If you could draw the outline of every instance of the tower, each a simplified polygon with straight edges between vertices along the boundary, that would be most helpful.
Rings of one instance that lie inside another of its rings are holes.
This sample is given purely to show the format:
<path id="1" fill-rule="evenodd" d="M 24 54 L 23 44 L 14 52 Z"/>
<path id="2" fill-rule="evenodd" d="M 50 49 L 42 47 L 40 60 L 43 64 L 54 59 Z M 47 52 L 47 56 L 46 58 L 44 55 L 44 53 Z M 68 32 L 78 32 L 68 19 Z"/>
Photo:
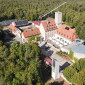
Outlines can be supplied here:
<path id="1" fill-rule="evenodd" d="M 55 80 L 59 78 L 59 63 L 54 57 L 52 60 L 52 74 L 51 74 L 53 79 Z"/>
<path id="2" fill-rule="evenodd" d="M 55 12 L 55 22 L 58 27 L 60 27 L 62 24 L 62 12 Z"/>

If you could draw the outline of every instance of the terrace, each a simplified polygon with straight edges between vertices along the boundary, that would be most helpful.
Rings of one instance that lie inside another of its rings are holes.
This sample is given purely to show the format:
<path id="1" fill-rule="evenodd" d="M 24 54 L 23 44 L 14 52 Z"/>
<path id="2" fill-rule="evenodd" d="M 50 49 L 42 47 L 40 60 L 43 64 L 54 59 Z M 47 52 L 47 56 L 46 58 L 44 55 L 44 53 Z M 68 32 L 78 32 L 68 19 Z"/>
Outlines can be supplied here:
<path id="1" fill-rule="evenodd" d="M 57 47 L 61 47 L 66 46 L 70 44 L 71 44 L 71 40 L 70 42 L 69 40 L 65 38 L 60 35 L 56 34 L 56 35 L 51 38 L 50 36 L 49 41 L 49 42 Z"/>

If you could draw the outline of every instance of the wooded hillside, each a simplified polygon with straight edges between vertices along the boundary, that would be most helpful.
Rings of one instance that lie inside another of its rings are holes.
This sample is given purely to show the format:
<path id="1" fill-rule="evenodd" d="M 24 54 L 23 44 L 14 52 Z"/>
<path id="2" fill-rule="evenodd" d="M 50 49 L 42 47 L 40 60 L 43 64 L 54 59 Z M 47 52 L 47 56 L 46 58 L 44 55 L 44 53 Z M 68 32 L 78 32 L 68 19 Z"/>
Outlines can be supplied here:
<path id="1" fill-rule="evenodd" d="M 67 67 L 64 71 L 64 75 L 66 78 L 68 80 L 75 85 L 85 85 L 85 58 L 83 58 L 81 59 L 75 63 L 71 66 Z"/>
<path id="2" fill-rule="evenodd" d="M 20 42 L 15 42 L 10 45 L 10 47 L 8 47 L 4 45 L 3 44 L 1 40 L 0 42 L 0 85 L 42 85 L 42 82 L 40 76 L 40 63 L 38 62 L 40 58 L 41 54 L 40 49 L 36 43 L 24 44 L 25 45 L 18 43 Z"/>
<path id="3" fill-rule="evenodd" d="M 85 30 L 85 24 L 84 26 L 85 22 L 85 0 L 0 0 L 0 21 L 2 21 L 11 19 L 24 20 L 22 19 L 33 20 L 31 21 L 36 20 L 38 20 L 39 16 L 46 13 L 47 12 L 51 10 L 61 4 L 65 1 L 68 2 L 65 5 L 54 11 L 62 11 L 63 13 L 63 21 L 72 26 L 73 28 L 74 26 L 77 30 L 77 35 L 78 33 L 79 37 L 85 40 L 85 33 L 84 28 Z M 42 19 L 44 19 L 48 17 L 54 17 L 54 12 L 53 12 L 47 16 Z"/>

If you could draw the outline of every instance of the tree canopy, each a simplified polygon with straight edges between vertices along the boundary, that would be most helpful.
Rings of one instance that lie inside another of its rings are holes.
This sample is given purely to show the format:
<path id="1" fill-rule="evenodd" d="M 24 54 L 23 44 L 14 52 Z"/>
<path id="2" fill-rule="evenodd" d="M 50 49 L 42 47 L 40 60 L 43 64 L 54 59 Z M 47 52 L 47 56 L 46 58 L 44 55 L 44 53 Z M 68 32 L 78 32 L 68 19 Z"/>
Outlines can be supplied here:
<path id="1" fill-rule="evenodd" d="M 67 3 L 61 7 L 54 11 L 50 14 L 44 17 L 43 19 L 46 19 L 48 17 L 53 17 L 54 19 L 54 13 L 55 11 L 59 11 L 63 12 L 63 20 L 66 24 L 71 25 L 71 26 L 76 28 L 77 32 L 77 33 L 80 38 L 85 40 L 85 30 L 84 32 L 85 28 L 85 0 L 0 0 L 0 21 L 8 20 L 10 19 L 14 19 L 21 20 L 26 19 L 30 21 L 31 19 L 31 21 L 35 20 L 39 20 L 39 16 L 44 14 L 48 12 L 59 5 L 66 1 Z"/>
<path id="2" fill-rule="evenodd" d="M 68 80 L 72 83 L 76 85 L 85 85 L 85 58 L 83 58 L 81 59 L 75 63 L 71 66 L 67 67 L 64 71 L 64 75 L 66 78 Z"/>
<path id="3" fill-rule="evenodd" d="M 40 71 L 39 73 L 40 69 L 40 65 L 38 61 L 39 61 L 39 58 L 41 54 L 40 50 L 37 44 L 33 43 L 27 44 L 20 44 L 19 42 L 15 42 L 11 44 L 9 48 L 8 49 L 5 45 L 4 46 L 2 42 L 0 42 L 0 85 L 42 85 L 42 82 L 40 76 L 39 78 L 40 73 L 39 75 Z"/>

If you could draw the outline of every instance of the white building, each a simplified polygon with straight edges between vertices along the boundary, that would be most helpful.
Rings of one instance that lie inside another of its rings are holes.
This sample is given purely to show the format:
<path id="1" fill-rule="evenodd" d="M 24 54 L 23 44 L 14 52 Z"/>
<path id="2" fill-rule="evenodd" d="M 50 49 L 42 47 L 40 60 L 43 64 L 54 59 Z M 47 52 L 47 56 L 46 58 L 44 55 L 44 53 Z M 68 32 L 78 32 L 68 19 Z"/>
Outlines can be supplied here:
<path id="1" fill-rule="evenodd" d="M 21 39 L 23 43 L 28 41 L 28 37 L 35 35 L 41 34 L 40 33 L 40 32 L 39 28 L 34 27 L 34 29 L 31 22 L 27 23 L 29 22 L 26 20 L 21 20 L 23 21 L 11 22 L 13 23 L 9 25 L 9 29 L 11 30 L 14 35 L 20 38 L 21 38 Z"/>
<path id="2" fill-rule="evenodd" d="M 72 42 L 78 43 L 74 41 L 77 39 L 79 39 L 80 38 L 76 35 L 76 31 L 75 28 L 72 28 L 68 26 L 64 25 L 62 25 L 62 12 L 55 12 L 55 19 L 51 18 L 47 18 L 46 20 L 40 21 L 34 21 L 32 25 L 26 20 L 14 22 L 12 24 L 11 23 L 9 27 L 13 34 L 17 36 L 22 39 L 22 42 L 26 42 L 28 38 L 29 37 L 35 35 L 41 34 L 40 36 L 43 38 L 41 39 L 49 42 L 55 46 L 59 48 L 63 51 L 69 52 L 69 49 L 67 48 L 71 48 L 77 45 Z M 81 53 L 82 55 L 82 51 L 80 54 L 79 51 L 74 50 L 77 48 L 74 48 L 73 50 L 75 53 L 74 52 L 75 56 L 80 56 Z M 85 55 L 85 51 L 84 51 L 82 56 L 84 57 Z M 82 47 L 85 47 L 85 46 L 81 46 L 77 49 L 79 49 L 80 47 L 84 48 Z M 81 42 L 81 45 L 83 42 L 85 41 Z M 80 40 L 76 40 L 78 41 Z M 81 57 L 77 57 L 79 58 Z M 31 27 L 32 26 L 34 27 Z M 79 43 L 80 45 L 80 42 Z"/>
<path id="3" fill-rule="evenodd" d="M 40 28 L 41 36 L 44 38 L 42 39 L 47 41 L 50 37 L 53 37 L 56 33 L 56 31 L 58 28 L 59 27 L 62 25 L 62 12 L 55 12 L 55 19 L 51 18 L 47 18 L 46 20 L 42 21 L 39 28 Z"/>
<path id="4" fill-rule="evenodd" d="M 12 32 L 15 36 L 17 36 L 21 37 L 21 30 L 20 30 L 15 26 L 15 22 L 13 22 L 13 23 L 9 25 L 9 27 Z"/>
<path id="5" fill-rule="evenodd" d="M 47 40 L 46 41 L 50 38 L 48 37 L 53 37 L 56 33 L 56 31 L 57 27 L 54 19 L 50 18 L 46 19 L 46 20 L 41 22 L 39 29 L 40 29 L 41 35 L 43 38 L 43 40 Z"/>
<path id="6" fill-rule="evenodd" d="M 59 61 L 56 60 L 58 59 L 52 58 L 52 71 L 51 75 L 54 80 L 58 79 L 59 77 Z"/>

